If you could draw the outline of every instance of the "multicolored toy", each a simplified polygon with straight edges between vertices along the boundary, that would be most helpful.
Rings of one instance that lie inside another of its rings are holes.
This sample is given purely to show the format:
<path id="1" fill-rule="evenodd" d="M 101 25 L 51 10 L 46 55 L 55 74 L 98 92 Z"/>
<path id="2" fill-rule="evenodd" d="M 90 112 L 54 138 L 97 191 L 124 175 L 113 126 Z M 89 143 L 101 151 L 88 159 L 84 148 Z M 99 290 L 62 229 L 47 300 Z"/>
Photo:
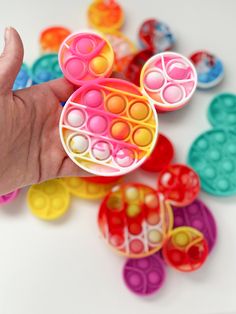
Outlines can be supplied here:
<path id="1" fill-rule="evenodd" d="M 105 32 L 109 31 L 110 32 L 114 32 L 120 29 L 124 22 L 124 15 L 122 7 L 114 0 L 94 0 L 90 6 L 89 6 L 87 14 L 88 15 L 88 19 L 90 26 L 99 31 Z"/>
<path id="2" fill-rule="evenodd" d="M 19 90 L 28 87 L 32 85 L 32 81 L 30 71 L 28 67 L 25 63 L 23 63 L 17 76 L 13 86 L 13 90 Z"/>
<path id="3" fill-rule="evenodd" d="M 36 84 L 47 82 L 54 79 L 62 77 L 63 75 L 60 69 L 58 61 L 58 55 L 55 53 L 47 53 L 49 54 L 45 54 L 36 60 L 33 65 L 31 70 L 33 83 Z"/>
<path id="4" fill-rule="evenodd" d="M 68 190 L 64 184 L 59 179 L 55 179 L 38 184 L 32 185 L 28 191 L 27 198 L 28 205 L 31 210 L 32 214 L 41 219 L 46 220 L 54 220 L 59 218 L 63 216 L 67 211 L 69 207 L 70 199 L 70 195 Z"/>
<path id="5" fill-rule="evenodd" d="M 236 103 L 236 99 L 235 95 L 229 94 L 220 94 L 214 98 L 210 104 L 208 115 L 210 123 L 216 128 L 205 132 L 198 136 L 193 143 L 190 148 L 188 156 L 188 162 L 195 170 L 199 175 L 201 182 L 201 186 L 203 190 L 211 194 L 221 196 L 228 196 L 236 194 L 236 135 L 234 127 L 234 122 Z"/>
<path id="6" fill-rule="evenodd" d="M 40 45 L 42 52 L 47 53 L 49 53 L 58 52 L 61 44 L 64 40 L 65 38 L 71 34 L 70 30 L 64 27 L 60 26 L 50 26 L 52 27 L 48 27 L 41 32 L 39 40 Z"/>
<path id="7" fill-rule="evenodd" d="M 168 25 L 155 19 L 146 19 L 142 24 L 140 28 L 138 33 L 139 39 L 143 49 L 151 49 L 154 53 L 158 53 L 166 51 L 172 49 L 175 43 L 175 38 Z"/>
<path id="8" fill-rule="evenodd" d="M 19 189 L 17 190 L 16 190 L 7 194 L 3 195 L 0 196 L 0 204 L 7 204 L 11 202 L 16 199 L 20 191 Z"/>
<path id="9" fill-rule="evenodd" d="M 202 89 L 208 89 L 213 87 L 219 84 L 222 80 L 224 76 L 224 67 L 222 61 L 218 58 L 210 53 L 204 50 L 200 50 L 195 52 L 189 57 L 191 61 L 192 61 L 196 68 L 198 77 L 198 81 L 197 86 Z"/>

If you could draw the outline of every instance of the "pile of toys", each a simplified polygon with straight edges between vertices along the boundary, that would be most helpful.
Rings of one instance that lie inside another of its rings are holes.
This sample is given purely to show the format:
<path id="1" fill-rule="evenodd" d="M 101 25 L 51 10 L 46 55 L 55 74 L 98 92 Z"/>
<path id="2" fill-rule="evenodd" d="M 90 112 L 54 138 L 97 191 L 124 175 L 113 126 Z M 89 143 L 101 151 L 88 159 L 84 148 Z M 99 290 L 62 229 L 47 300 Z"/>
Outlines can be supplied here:
<path id="1" fill-rule="evenodd" d="M 104 239 L 113 250 L 125 257 L 123 277 L 128 289 L 141 296 L 152 294 L 160 289 L 165 279 L 165 269 L 167 265 L 179 271 L 190 272 L 197 270 L 205 263 L 216 242 L 217 234 L 216 224 L 212 213 L 204 203 L 197 198 L 200 188 L 214 195 L 232 195 L 236 193 L 236 166 L 235 162 L 236 148 L 236 136 L 232 129 L 236 123 L 236 96 L 231 94 L 217 95 L 211 102 L 208 113 L 208 117 L 213 129 L 200 135 L 191 146 L 188 157 L 188 165 L 172 163 L 174 156 L 174 149 L 170 140 L 158 131 L 158 114 L 178 110 L 189 103 L 196 89 L 208 89 L 220 83 L 224 75 L 224 68 L 221 60 L 208 52 L 199 50 L 187 58 L 173 51 L 176 40 L 175 36 L 166 24 L 155 19 L 149 19 L 143 22 L 138 31 L 140 49 L 120 31 L 124 21 L 124 11 L 116 1 L 95 0 L 89 7 L 87 12 L 89 25 L 96 31 L 71 33 L 66 27 L 49 27 L 41 33 L 39 42 L 43 54 L 34 62 L 31 69 L 24 63 L 13 86 L 16 90 L 64 76 L 78 88 L 63 106 L 59 127 L 61 142 L 67 154 L 75 164 L 95 176 L 84 178 L 73 177 L 57 179 L 31 186 L 28 191 L 27 201 L 33 215 L 44 220 L 58 220 L 69 208 L 71 196 L 92 200 L 97 198 L 102 200 L 98 210 L 98 226 Z M 156 174 L 157 182 L 155 189 L 138 182 L 125 183 L 125 175 L 138 169 Z M 0 197 L 0 204 L 9 202 L 17 197 L 19 190 Z M 111 78 L 113 71 L 121 72 L 125 79 Z"/>

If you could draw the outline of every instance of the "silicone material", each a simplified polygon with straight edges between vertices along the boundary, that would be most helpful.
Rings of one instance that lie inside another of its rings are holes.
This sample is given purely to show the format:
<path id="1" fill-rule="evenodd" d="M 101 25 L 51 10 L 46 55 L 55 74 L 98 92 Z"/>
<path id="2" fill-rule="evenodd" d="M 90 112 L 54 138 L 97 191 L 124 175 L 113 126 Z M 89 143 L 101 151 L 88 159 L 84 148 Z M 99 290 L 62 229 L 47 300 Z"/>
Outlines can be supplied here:
<path id="1" fill-rule="evenodd" d="M 144 49 L 146 48 L 151 49 L 154 53 L 158 53 L 166 51 L 172 49 L 175 43 L 175 38 L 168 25 L 155 19 L 148 19 L 143 22 L 139 30 L 139 39 L 141 44 Z"/>
<path id="2" fill-rule="evenodd" d="M 23 63 L 17 76 L 13 86 L 13 90 L 19 90 L 24 88 L 29 87 L 32 85 L 32 81 L 29 68 L 28 67 L 25 63 Z"/>
<path id="3" fill-rule="evenodd" d="M 41 219 L 46 220 L 54 220 L 59 218 L 65 214 L 68 209 L 70 201 L 70 197 L 68 189 L 65 186 L 59 179 L 54 179 L 56 180 L 52 180 L 36 185 L 32 185 L 28 191 L 27 198 L 28 205 L 33 215 Z"/>
<path id="4" fill-rule="evenodd" d="M 6 204 L 12 202 L 18 195 L 20 191 L 21 190 L 17 190 L 12 192 L 11 192 L 7 194 L 3 195 L 0 196 L 0 204 Z"/>
<path id="5" fill-rule="evenodd" d="M 49 81 L 58 78 L 62 77 L 63 75 L 60 69 L 58 62 L 58 55 L 55 53 L 49 53 L 51 54 L 46 54 L 37 59 L 34 63 L 32 67 L 32 79 L 34 84 L 37 84 Z"/>
<path id="6" fill-rule="evenodd" d="M 202 89 L 208 89 L 213 87 L 219 84 L 222 80 L 224 76 L 224 69 L 222 61 L 220 59 L 208 52 L 203 50 L 198 50 L 200 51 L 195 52 L 190 56 L 190 60 L 192 61 L 196 68 L 198 77 L 198 81 L 197 86 Z"/>
<path id="7" fill-rule="evenodd" d="M 134 183 L 129 183 L 116 186 L 107 195 L 101 204 L 98 216 L 98 224 L 101 232 L 107 243 L 119 253 L 128 257 L 139 258 L 151 255 L 162 248 L 166 235 L 173 226 L 173 220 L 172 211 L 169 206 L 164 206 L 164 201 L 157 193 L 157 191 L 145 185 Z"/>
<path id="8" fill-rule="evenodd" d="M 163 260 L 160 256 L 159 253 L 155 253 L 154 255 L 139 259 L 128 259 L 125 264 L 123 270 L 123 275 L 124 281 L 127 287 L 134 293 L 141 296 L 147 296 L 156 293 L 162 286 L 165 280 L 165 269 Z"/>
<path id="9" fill-rule="evenodd" d="M 45 29 L 41 32 L 39 40 L 40 46 L 42 51 L 47 53 L 54 52 L 58 52 L 61 44 L 64 40 L 65 38 L 71 34 L 71 31 L 68 29 L 64 27 L 60 26 L 53 26 Z"/>
<path id="10" fill-rule="evenodd" d="M 177 270 L 184 272 L 189 272 L 194 271 L 198 269 L 203 265 L 206 260 L 208 256 L 208 246 L 206 241 L 202 233 L 195 229 L 190 227 L 178 227 L 170 232 L 167 238 L 163 247 L 163 256 L 169 265 Z"/>
<path id="11" fill-rule="evenodd" d="M 67 178 L 63 178 L 62 180 L 63 182 L 66 186 L 71 194 L 80 198 L 85 199 L 93 200 L 100 199 L 104 197 L 109 193 L 113 186 L 119 182 L 120 182 L 120 177 L 114 177 L 115 181 L 107 183 L 101 183 L 89 181 L 84 178 L 74 177 L 69 177 Z"/>
<path id="12" fill-rule="evenodd" d="M 146 171 L 153 172 L 159 172 L 166 168 L 172 161 L 174 157 L 174 149 L 172 144 L 169 139 L 165 136 L 163 134 L 159 133 L 155 148 L 151 154 L 147 159 L 141 166 L 142 169 Z"/>
<path id="13" fill-rule="evenodd" d="M 174 216 L 174 228 L 182 226 L 187 226 L 192 227 L 198 230 L 203 234 L 206 241 L 207 241 L 208 245 L 209 253 L 212 250 L 216 242 L 217 236 L 217 229 L 215 220 L 211 212 L 207 206 L 203 202 L 197 199 L 190 204 L 184 207 L 172 207 Z"/>

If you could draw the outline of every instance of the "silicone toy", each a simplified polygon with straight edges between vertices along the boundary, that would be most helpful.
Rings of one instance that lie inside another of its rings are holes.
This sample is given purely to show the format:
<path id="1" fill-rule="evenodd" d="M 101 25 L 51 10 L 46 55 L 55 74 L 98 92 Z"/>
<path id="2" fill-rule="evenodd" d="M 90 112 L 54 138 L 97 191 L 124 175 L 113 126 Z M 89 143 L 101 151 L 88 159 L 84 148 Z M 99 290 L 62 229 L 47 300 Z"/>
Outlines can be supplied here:
<path id="1" fill-rule="evenodd" d="M 143 22 L 140 28 L 138 33 L 140 42 L 144 50 L 145 49 L 150 49 L 155 53 L 163 52 L 172 49 L 175 43 L 175 38 L 170 29 L 166 24 L 155 19 L 148 19 Z"/>
<path id="2" fill-rule="evenodd" d="M 203 50 L 200 50 L 195 52 L 190 56 L 190 60 L 192 61 L 196 68 L 198 77 L 198 81 L 197 86 L 202 89 L 208 89 L 213 87 L 219 84 L 222 80 L 224 76 L 224 69 L 222 61 L 220 59 L 208 52 Z"/>
<path id="3" fill-rule="evenodd" d="M 162 286 L 165 280 L 165 269 L 163 260 L 160 256 L 159 253 L 155 253 L 154 255 L 139 259 L 128 259 L 125 264 L 123 270 L 123 275 L 124 281 L 129 289 L 136 294 L 142 296 L 147 296 L 152 294 L 158 291 Z"/>
<path id="4" fill-rule="evenodd" d="M 17 76 L 13 86 L 13 90 L 19 90 L 24 88 L 29 87 L 32 85 L 32 81 L 29 68 L 28 67 L 25 63 L 23 63 Z"/>
<path id="5" fill-rule="evenodd" d="M 206 260 L 208 256 L 208 246 L 206 241 L 202 233 L 195 229 L 190 227 L 179 227 L 172 230 L 169 234 L 164 244 L 162 252 L 163 252 L 163 256 L 168 264 L 172 267 L 180 271 L 187 272 L 194 271 L 201 267 Z"/>
<path id="6" fill-rule="evenodd" d="M 88 19 L 90 26 L 94 28 L 99 31 L 106 32 L 106 31 L 113 32 L 114 32 L 120 29 L 124 22 L 124 15 L 123 10 L 119 4 L 114 0 L 94 0 L 88 9 Z"/>
<path id="7" fill-rule="evenodd" d="M 157 193 L 157 191 L 145 185 L 136 183 L 129 183 L 116 186 L 107 195 L 101 204 L 98 216 L 98 222 L 100 230 L 107 243 L 119 253 L 125 256 L 135 258 L 139 258 L 154 254 L 162 248 L 166 234 L 172 229 L 173 221 L 172 211 L 170 207 L 165 205 L 162 198 Z"/>
<path id="8" fill-rule="evenodd" d="M 203 202 L 197 199 L 190 204 L 184 207 L 172 207 L 174 216 L 174 228 L 182 226 L 187 226 L 192 227 L 200 231 L 204 236 L 207 242 L 209 251 L 210 253 L 213 248 L 215 244 L 217 236 L 217 230 L 215 220 L 211 212 L 207 206 Z"/>
<path id="9" fill-rule="evenodd" d="M 146 171 L 155 172 L 159 172 L 161 171 L 171 163 L 174 157 L 174 150 L 173 146 L 171 142 L 167 137 L 160 133 L 159 133 L 155 148 L 151 154 L 147 159 L 141 166 L 142 169 Z"/>
<path id="10" fill-rule="evenodd" d="M 16 190 L 7 194 L 3 195 L 0 196 L 0 204 L 6 204 L 12 202 L 18 195 L 20 191 L 21 190 Z"/>
<path id="11" fill-rule="evenodd" d="M 228 196 L 236 194 L 236 135 L 235 130 L 232 126 L 234 125 L 234 113 L 236 105 L 235 98 L 229 94 L 220 94 L 213 99 L 210 105 L 208 113 L 209 119 L 213 126 L 218 126 L 218 127 L 203 133 L 195 139 L 190 148 L 188 155 L 188 162 L 195 170 L 199 175 L 202 189 L 211 194 L 221 196 Z M 221 114 L 222 118 L 218 116 Z"/>
<path id="12" fill-rule="evenodd" d="M 66 186 L 71 194 L 80 198 L 85 199 L 93 200 L 100 199 L 106 196 L 115 184 L 119 183 L 120 181 L 120 177 L 113 177 L 113 181 L 107 182 L 100 182 L 104 180 L 102 180 L 99 182 L 94 179 L 94 181 L 92 180 L 87 180 L 90 178 L 69 177 L 61 179 Z M 101 178 L 104 179 L 112 179 L 108 177 L 104 177 L 106 178 Z"/>
<path id="13" fill-rule="evenodd" d="M 45 54 L 36 60 L 33 65 L 31 70 L 32 74 L 32 79 L 34 84 L 37 84 L 49 81 L 58 78 L 62 77 L 63 75 L 60 69 L 58 62 L 58 55 L 55 53 L 48 53 L 50 54 Z"/>
<path id="14" fill-rule="evenodd" d="M 83 179 L 86 181 L 94 183 L 102 184 L 117 183 L 122 176 L 111 177 L 95 176 L 93 177 L 84 177 Z"/>
<path id="15" fill-rule="evenodd" d="M 48 181 L 36 185 L 32 185 L 28 191 L 27 198 L 28 205 L 31 210 L 32 214 L 41 219 L 46 220 L 54 220 L 59 218 L 65 214 L 69 207 L 70 197 L 69 192 L 65 185 L 58 179 Z"/>
<path id="16" fill-rule="evenodd" d="M 64 40 L 65 38 L 71 34 L 70 30 L 64 27 L 60 26 L 53 26 L 45 29 L 41 32 L 39 40 L 40 45 L 42 52 L 50 53 L 54 52 L 58 53 L 61 44 Z"/>

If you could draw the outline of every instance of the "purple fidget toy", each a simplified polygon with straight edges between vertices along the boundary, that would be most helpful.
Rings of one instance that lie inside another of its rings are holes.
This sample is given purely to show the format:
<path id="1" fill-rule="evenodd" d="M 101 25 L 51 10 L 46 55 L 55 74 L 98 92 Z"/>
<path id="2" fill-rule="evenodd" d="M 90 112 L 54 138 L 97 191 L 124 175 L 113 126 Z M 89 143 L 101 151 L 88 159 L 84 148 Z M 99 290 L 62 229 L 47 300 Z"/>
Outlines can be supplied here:
<path id="1" fill-rule="evenodd" d="M 139 259 L 128 259 L 124 266 L 123 273 L 123 277 L 126 284 L 129 289 L 136 294 L 143 296 L 146 296 L 158 291 L 161 287 L 165 279 L 165 275 L 164 262 L 159 253 L 154 254 L 154 255 Z"/>
<path id="2" fill-rule="evenodd" d="M 202 232 L 208 244 L 209 252 L 211 251 L 215 244 L 217 236 L 217 229 L 215 221 L 213 215 L 203 202 L 197 199 L 190 204 L 184 207 L 173 207 L 174 221 L 174 228 L 182 226 L 189 226 L 195 228 L 201 232 Z"/>
<path id="3" fill-rule="evenodd" d="M 19 190 L 17 190 L 12 192 L 11 192 L 7 194 L 0 196 L 0 204 L 5 204 L 9 203 L 15 199 L 18 195 L 19 194 Z"/>

